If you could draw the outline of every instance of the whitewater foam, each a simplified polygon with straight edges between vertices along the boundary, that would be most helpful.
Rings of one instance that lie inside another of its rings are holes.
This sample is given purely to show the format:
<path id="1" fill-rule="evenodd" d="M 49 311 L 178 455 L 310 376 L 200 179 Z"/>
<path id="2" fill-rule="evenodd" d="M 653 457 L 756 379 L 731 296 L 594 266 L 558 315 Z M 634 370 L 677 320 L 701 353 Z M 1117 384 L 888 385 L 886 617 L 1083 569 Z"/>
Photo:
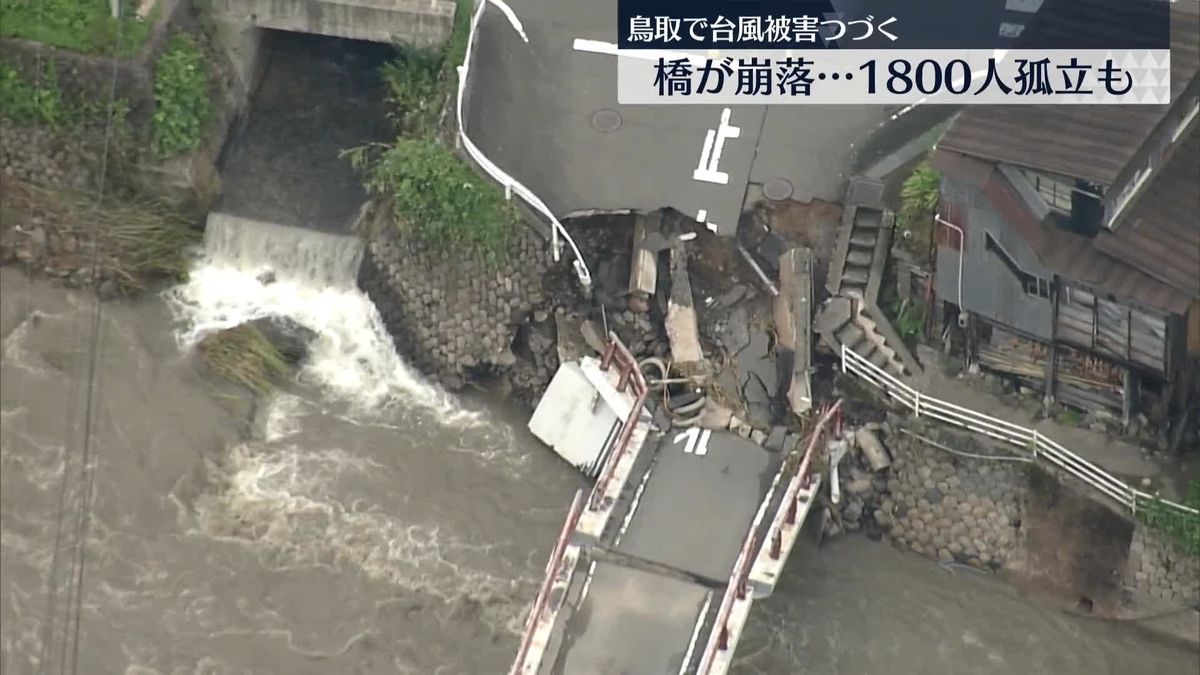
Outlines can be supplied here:
<path id="1" fill-rule="evenodd" d="M 434 525 L 409 522 L 402 516 L 359 497 L 345 502 L 336 496 L 338 479 L 360 480 L 385 474 L 390 470 L 374 461 L 336 449 L 302 449 L 294 445 L 262 447 L 245 443 L 230 449 L 222 492 L 200 499 L 196 512 L 199 530 L 214 538 L 266 546 L 257 551 L 268 556 L 262 562 L 270 568 L 319 567 L 343 571 L 352 570 L 409 590 L 426 593 L 450 603 L 463 596 L 486 606 L 487 620 L 497 627 L 511 625 L 523 605 L 524 593 L 515 574 L 499 576 L 454 561 L 463 554 L 484 558 L 491 546 L 467 543 Z"/>
<path id="2" fill-rule="evenodd" d="M 317 333 L 299 378 L 318 385 L 332 398 L 350 403 L 357 414 L 401 410 L 415 404 L 437 412 L 444 424 L 478 424 L 480 415 L 463 409 L 452 397 L 420 376 L 400 358 L 375 306 L 354 284 L 362 251 L 357 238 L 284 227 L 210 213 L 204 254 L 191 271 L 188 281 L 167 291 L 167 298 L 181 322 L 177 335 L 182 347 L 193 347 L 204 335 L 269 315 L 287 317 Z"/>

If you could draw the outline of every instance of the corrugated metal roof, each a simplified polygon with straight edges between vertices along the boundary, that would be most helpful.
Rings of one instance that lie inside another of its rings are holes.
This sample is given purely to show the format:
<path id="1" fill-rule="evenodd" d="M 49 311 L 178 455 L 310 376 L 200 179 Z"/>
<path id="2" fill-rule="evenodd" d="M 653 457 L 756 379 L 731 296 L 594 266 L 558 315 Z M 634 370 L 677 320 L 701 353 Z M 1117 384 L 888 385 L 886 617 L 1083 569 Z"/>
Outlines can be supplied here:
<path id="1" fill-rule="evenodd" d="M 938 143 L 939 148 L 990 160 L 1010 163 L 1109 185 L 1114 181 L 1169 109 L 1169 105 L 1030 105 L 1026 106 L 968 106 Z M 1195 76 L 1200 65 L 1200 5 L 1193 0 L 1181 0 L 1172 4 L 1171 72 L 1171 95 L 1174 102 Z M 1113 0 L 1076 0 L 1090 6 L 1094 3 L 1110 12 Z"/>
<path id="2" fill-rule="evenodd" d="M 1111 232 L 1104 232 L 1097 236 L 1095 243 L 1097 249 L 1184 293 L 1191 298 L 1200 298 L 1200 151 L 1200 128 L 1194 128 L 1136 203 L 1124 223 Z"/>
<path id="3" fill-rule="evenodd" d="M 1164 312 L 1184 314 L 1195 296 L 1173 286 L 1102 250 L 1096 239 L 1062 229 L 1055 224 L 1051 216 L 1041 222 L 1034 217 L 1004 174 L 993 165 L 982 164 L 952 153 L 935 153 L 935 164 L 944 171 L 959 177 L 954 169 L 963 169 L 981 188 L 994 209 L 1019 233 L 1042 263 L 1064 279 L 1085 284 L 1125 302 L 1132 302 Z M 1195 201 L 1195 181 L 1191 192 L 1184 191 L 1175 197 L 1175 202 L 1186 211 L 1188 194 Z M 1192 228 L 1197 231 L 1197 212 L 1193 210 L 1191 217 Z M 1195 245 L 1182 255 L 1200 255 Z M 968 221 L 966 228 L 970 237 L 971 225 Z M 1185 174 L 1179 182 L 1189 180 Z M 1175 181 L 1172 175 L 1162 177 Z M 986 166 L 987 176 L 981 176 Z"/>

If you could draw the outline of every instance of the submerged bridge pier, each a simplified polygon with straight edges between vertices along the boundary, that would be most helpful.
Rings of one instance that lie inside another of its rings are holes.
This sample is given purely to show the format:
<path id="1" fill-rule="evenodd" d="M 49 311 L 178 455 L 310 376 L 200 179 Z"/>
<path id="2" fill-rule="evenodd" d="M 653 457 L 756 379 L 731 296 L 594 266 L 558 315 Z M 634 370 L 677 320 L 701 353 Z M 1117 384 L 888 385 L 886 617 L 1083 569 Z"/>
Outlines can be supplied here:
<path id="1" fill-rule="evenodd" d="M 789 452 L 772 452 L 732 432 L 694 428 L 665 434 L 654 429 L 643 409 L 648 390 L 638 364 L 614 335 L 601 359 L 583 359 L 580 370 L 595 379 L 597 399 L 581 403 L 595 412 L 602 402 L 622 412 L 603 445 L 596 483 L 590 493 L 578 492 L 553 550 L 540 591 L 534 601 L 511 673 L 517 675 L 624 672 L 718 674 L 727 671 L 753 600 L 770 595 L 818 491 L 822 477 L 813 469 L 826 442 L 840 435 L 840 402 L 824 407 L 809 426 L 808 434 Z M 543 423 L 537 413 L 531 427 Z"/>

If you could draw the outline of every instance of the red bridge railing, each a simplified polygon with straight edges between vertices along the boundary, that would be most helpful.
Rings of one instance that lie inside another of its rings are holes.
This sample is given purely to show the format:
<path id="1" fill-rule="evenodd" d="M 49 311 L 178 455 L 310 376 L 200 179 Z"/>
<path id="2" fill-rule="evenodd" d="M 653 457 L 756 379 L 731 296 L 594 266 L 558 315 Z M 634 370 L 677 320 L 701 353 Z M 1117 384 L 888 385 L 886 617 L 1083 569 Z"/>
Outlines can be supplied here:
<path id="1" fill-rule="evenodd" d="M 584 500 L 582 491 L 578 489 L 546 567 L 546 574 L 526 621 L 523 635 L 514 664 L 510 672 L 514 675 L 521 673 L 530 650 L 536 630 L 550 597 L 554 582 L 560 575 L 563 559 L 582 510 Z"/>
<path id="2" fill-rule="evenodd" d="M 589 497 L 585 499 L 582 491 L 577 492 L 547 565 L 545 576 L 526 622 L 523 636 L 510 675 L 517 675 L 523 672 L 527 661 L 530 657 L 538 627 L 550 599 L 554 583 L 561 575 L 564 557 L 585 506 L 591 512 L 603 507 L 603 496 L 621 458 L 628 452 L 633 432 L 641 418 L 648 392 L 646 381 L 636 360 L 628 349 L 615 334 L 609 333 L 610 340 L 601 356 L 601 370 L 606 371 L 615 366 L 619 369 L 618 391 L 630 390 L 635 399 L 630 412 L 613 444 Z"/>
<path id="3" fill-rule="evenodd" d="M 615 365 L 619 370 L 620 375 L 616 390 L 623 392 L 628 388 L 635 397 L 634 403 L 595 483 L 587 505 L 589 510 L 595 511 L 603 507 L 603 496 L 622 457 L 628 452 L 632 435 L 641 417 L 648 393 L 648 388 L 643 374 L 636 360 L 628 349 L 615 334 L 610 332 L 609 341 L 602 355 L 600 367 L 604 371 Z"/>
<path id="4" fill-rule="evenodd" d="M 745 541 L 736 561 L 725 593 L 715 619 L 714 627 L 700 659 L 697 675 L 710 675 L 717 659 L 735 646 L 741 627 L 740 621 L 731 623 L 733 611 L 738 604 L 746 602 L 749 591 L 749 578 L 754 560 L 759 548 L 759 534 L 754 526 Z M 797 494 L 802 487 L 807 487 L 811 478 L 813 464 L 820 442 L 826 432 L 840 433 L 842 421 L 840 400 L 826 407 L 810 435 L 808 443 L 798 468 L 788 485 L 782 501 L 767 531 L 767 539 L 773 559 L 777 559 L 782 549 L 782 529 L 784 522 L 794 526 L 798 513 L 798 503 Z"/>
<path id="5" fill-rule="evenodd" d="M 821 445 L 821 441 L 831 434 L 838 438 L 842 435 L 842 422 L 841 399 L 834 403 L 826 405 L 809 439 L 805 452 L 797 471 L 787 486 L 781 505 L 767 531 L 768 552 L 772 560 L 777 560 L 781 554 L 784 527 L 795 526 L 800 503 L 798 492 L 811 486 L 813 459 Z"/>

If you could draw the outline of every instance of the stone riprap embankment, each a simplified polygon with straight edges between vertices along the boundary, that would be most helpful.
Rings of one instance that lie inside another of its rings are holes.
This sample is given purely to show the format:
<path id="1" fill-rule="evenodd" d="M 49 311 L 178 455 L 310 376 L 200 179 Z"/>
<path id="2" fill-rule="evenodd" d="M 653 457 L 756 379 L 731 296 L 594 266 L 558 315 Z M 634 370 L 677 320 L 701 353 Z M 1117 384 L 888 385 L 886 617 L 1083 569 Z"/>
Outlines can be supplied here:
<path id="1" fill-rule="evenodd" d="M 505 374 L 519 363 L 513 346 L 519 327 L 543 337 L 548 324 L 545 306 L 549 301 L 543 285 L 550 258 L 544 240 L 527 228 L 518 228 L 511 237 L 504 253 L 494 264 L 444 249 L 432 248 L 413 236 L 400 233 L 387 214 L 367 217 L 365 252 L 358 283 L 376 305 L 399 351 L 424 372 L 434 376 L 446 387 L 457 390 L 474 375 Z M 537 348 L 524 365 L 533 367 L 532 377 L 526 372 L 527 383 L 535 387 L 549 381 L 557 367 L 552 341 L 534 339 Z M 541 321 L 529 321 L 536 310 Z"/>
<path id="2" fill-rule="evenodd" d="M 831 518 L 834 531 L 860 531 L 943 563 L 957 563 L 1005 574 L 1015 581 L 1068 598 L 1084 598 L 1087 610 L 1115 618 L 1196 606 L 1200 601 L 1200 558 L 1188 554 L 1169 538 L 1130 519 L 1130 515 L 1085 485 L 1047 471 L 1045 467 L 1011 459 L 1021 456 L 1008 448 L 891 413 L 886 422 L 865 424 L 847 434 L 849 448 L 839 464 L 840 499 Z"/>
<path id="3" fill-rule="evenodd" d="M 1125 583 L 1140 593 L 1173 606 L 1200 605 L 1200 558 L 1189 555 L 1173 542 L 1139 524 L 1135 531 L 1130 547 Z"/>
<path id="4" fill-rule="evenodd" d="M 82 191 L 97 188 L 103 150 L 103 143 L 82 135 L 63 135 L 46 128 L 14 125 L 7 120 L 0 119 L 0 167 L 4 179 L 14 178 L 38 184 Z"/>
<path id="5" fill-rule="evenodd" d="M 942 561 L 966 564 L 983 569 L 1000 570 L 1019 547 L 1022 496 L 1027 486 L 1024 463 L 965 457 L 929 445 L 901 431 L 895 420 L 880 424 L 868 424 L 851 436 L 851 449 L 840 469 L 842 499 L 838 509 L 842 527 L 850 532 L 863 529 L 913 551 Z M 879 461 L 872 462 L 866 450 L 867 442 L 882 449 L 890 465 L 878 470 Z M 965 439 L 958 437 L 944 441 L 962 446 Z M 924 429 L 920 434 L 937 437 L 937 430 Z M 965 452 L 981 453 L 982 448 L 971 448 Z"/>
<path id="6" fill-rule="evenodd" d="M 1021 503 L 1026 484 L 1025 465 L 1017 462 L 962 457 L 923 443 L 917 439 L 902 435 L 892 443 L 897 455 L 889 479 L 890 500 L 884 500 L 882 511 L 890 526 L 889 537 L 913 550 L 939 559 L 999 570 L 1018 548 Z"/>

